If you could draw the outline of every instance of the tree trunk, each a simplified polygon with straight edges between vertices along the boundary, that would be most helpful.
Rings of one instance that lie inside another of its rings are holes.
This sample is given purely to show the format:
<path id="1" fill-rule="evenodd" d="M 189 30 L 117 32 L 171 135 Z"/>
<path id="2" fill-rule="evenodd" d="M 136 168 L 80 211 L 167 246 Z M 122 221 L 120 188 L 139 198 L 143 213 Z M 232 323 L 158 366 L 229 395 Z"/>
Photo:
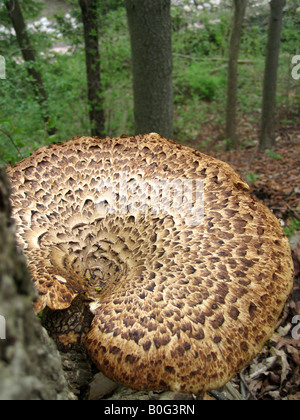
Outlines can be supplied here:
<path id="1" fill-rule="evenodd" d="M 272 0 L 270 4 L 271 8 L 270 25 L 269 24 L 268 40 L 265 69 L 264 79 L 263 94 L 262 115 L 261 127 L 260 148 L 263 149 L 271 148 L 275 142 L 275 123 L 276 101 L 276 97 L 277 77 L 279 57 L 281 33 L 283 14 L 283 9 L 285 5 L 285 0 Z"/>
<path id="2" fill-rule="evenodd" d="M 37 68 L 35 53 L 30 41 L 27 31 L 21 8 L 18 0 L 5 0 L 5 4 L 12 22 L 12 24 L 16 33 L 18 42 L 24 61 L 28 64 L 27 71 L 32 80 L 32 84 L 34 91 L 36 97 L 41 109 L 43 119 L 45 123 L 46 129 L 49 135 L 53 135 L 56 131 L 55 127 L 49 128 L 48 125 L 50 121 L 50 117 L 47 103 L 48 99 L 40 71 Z"/>
<path id="3" fill-rule="evenodd" d="M 0 400 L 38 400 L 74 399 L 74 395 L 69 390 L 62 369 L 61 360 L 55 345 L 49 338 L 34 313 L 32 306 L 32 301 L 34 297 L 34 293 L 23 255 L 17 249 L 14 234 L 14 227 L 10 216 L 9 189 L 7 178 L 4 169 L 0 169 L 0 324 Z"/>
<path id="4" fill-rule="evenodd" d="M 133 76 L 134 104 L 135 130 L 136 134 L 143 134 L 152 132 L 156 132 L 166 137 L 173 138 L 173 97 L 172 74 L 173 61 L 172 60 L 172 28 L 170 10 L 171 4 L 170 0 L 125 0 L 127 12 L 131 41 Z"/>
<path id="5" fill-rule="evenodd" d="M 97 0 L 79 0 L 79 4 L 81 9 L 84 29 L 85 49 L 87 74 L 89 111 L 92 136 L 100 136 L 104 135 L 105 118 L 104 113 L 102 92 L 101 83 L 100 58 L 99 45 L 98 11 Z"/>
<path id="6" fill-rule="evenodd" d="M 238 75 L 238 59 L 241 39 L 242 27 L 247 5 L 247 0 L 234 0 L 234 19 L 230 42 L 228 76 L 227 96 L 226 117 L 226 138 L 231 140 L 231 144 L 236 150 L 239 144 L 236 131 L 236 119 Z"/>

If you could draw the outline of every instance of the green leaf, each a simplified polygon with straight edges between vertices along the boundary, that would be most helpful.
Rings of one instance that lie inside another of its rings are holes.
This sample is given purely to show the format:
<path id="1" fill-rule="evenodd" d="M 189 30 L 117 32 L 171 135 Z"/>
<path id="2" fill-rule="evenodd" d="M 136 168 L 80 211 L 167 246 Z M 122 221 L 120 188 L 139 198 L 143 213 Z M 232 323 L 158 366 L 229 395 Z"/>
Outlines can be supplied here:
<path id="1" fill-rule="evenodd" d="M 268 156 L 273 159 L 280 160 L 282 160 L 282 156 L 279 154 L 278 154 L 272 150 L 270 149 L 266 149 L 266 151 L 265 151 Z"/>
<path id="2" fill-rule="evenodd" d="M 247 175 L 246 174 L 246 179 L 249 184 L 254 183 L 252 184 L 256 184 L 256 180 L 259 179 L 260 176 L 252 172 L 250 173 Z"/>

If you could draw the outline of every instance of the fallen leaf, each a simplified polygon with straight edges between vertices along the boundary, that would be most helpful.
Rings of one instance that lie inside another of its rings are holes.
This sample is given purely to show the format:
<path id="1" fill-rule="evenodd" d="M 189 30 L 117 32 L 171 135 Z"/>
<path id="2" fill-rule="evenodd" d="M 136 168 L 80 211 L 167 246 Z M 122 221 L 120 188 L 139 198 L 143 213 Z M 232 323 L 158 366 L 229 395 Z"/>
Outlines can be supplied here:
<path id="1" fill-rule="evenodd" d="M 259 377 L 261 375 L 265 373 L 272 368 L 272 367 L 275 363 L 277 359 L 277 355 L 276 354 L 271 357 L 265 359 L 260 363 L 256 365 L 252 365 L 250 369 L 249 379 L 255 379 Z"/>
<path id="2" fill-rule="evenodd" d="M 271 350 L 271 354 L 275 355 L 277 358 L 276 362 L 277 361 L 280 364 L 282 369 L 281 374 L 281 384 L 285 381 L 290 371 L 290 367 L 288 362 L 286 353 L 282 350 L 277 350 L 277 349 L 273 347 Z"/>

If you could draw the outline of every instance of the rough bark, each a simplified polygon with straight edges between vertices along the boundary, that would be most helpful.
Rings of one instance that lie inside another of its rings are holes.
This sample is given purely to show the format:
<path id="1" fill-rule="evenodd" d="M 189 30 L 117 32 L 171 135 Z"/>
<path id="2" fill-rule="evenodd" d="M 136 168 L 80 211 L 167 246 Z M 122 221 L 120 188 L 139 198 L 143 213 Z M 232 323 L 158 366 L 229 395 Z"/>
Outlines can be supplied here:
<path id="1" fill-rule="evenodd" d="M 266 59 L 264 79 L 261 129 L 260 148 L 263 149 L 271 148 L 275 142 L 275 124 L 276 102 L 276 96 L 277 78 L 279 57 L 281 34 L 283 15 L 283 11 L 286 1 L 284 0 L 272 0 L 270 4 L 271 10 L 270 22 L 269 26 L 268 39 Z"/>
<path id="2" fill-rule="evenodd" d="M 143 134 L 152 132 L 156 132 L 166 137 L 173 138 L 173 100 L 172 69 L 173 65 L 172 58 L 172 30 L 170 10 L 170 0 L 125 0 L 131 41 L 133 76 L 135 130 L 136 134 Z"/>
<path id="3" fill-rule="evenodd" d="M 0 169 L 0 314 L 5 323 L 1 325 L 5 330 L 5 339 L 0 339 L 0 400 L 41 400 L 74 399 L 74 395 L 70 392 L 62 370 L 61 359 L 54 343 L 48 336 L 34 313 L 32 306 L 32 301 L 35 295 L 26 266 L 24 256 L 17 250 L 14 234 L 14 225 L 10 216 L 9 193 L 8 183 L 4 169 Z"/>
<path id="4" fill-rule="evenodd" d="M 103 103 L 101 83 L 100 53 L 99 48 L 98 8 L 97 6 L 98 0 L 79 0 L 79 4 L 81 9 L 84 30 L 85 48 L 87 73 L 88 91 L 89 112 L 91 127 L 91 132 L 92 136 L 99 136 L 104 135 L 105 120 Z"/>
<path id="5" fill-rule="evenodd" d="M 46 129 L 49 135 L 53 135 L 56 131 L 56 129 L 52 127 L 47 127 L 51 118 L 50 117 L 47 103 L 48 99 L 41 74 L 37 67 L 35 51 L 32 46 L 26 29 L 26 25 L 24 19 L 20 5 L 18 0 L 6 0 L 5 4 L 12 22 L 17 38 L 20 49 L 24 60 L 28 65 L 27 70 L 32 82 L 32 84 L 36 98 L 40 106 L 43 119 L 45 123 Z"/>
<path id="6" fill-rule="evenodd" d="M 232 145 L 236 150 L 238 147 L 238 139 L 236 131 L 236 119 L 238 75 L 238 59 L 241 39 L 242 27 L 247 5 L 247 0 L 234 0 L 234 16 L 233 25 L 230 42 L 229 56 L 228 75 L 227 97 L 226 116 L 226 138 L 231 140 Z"/>

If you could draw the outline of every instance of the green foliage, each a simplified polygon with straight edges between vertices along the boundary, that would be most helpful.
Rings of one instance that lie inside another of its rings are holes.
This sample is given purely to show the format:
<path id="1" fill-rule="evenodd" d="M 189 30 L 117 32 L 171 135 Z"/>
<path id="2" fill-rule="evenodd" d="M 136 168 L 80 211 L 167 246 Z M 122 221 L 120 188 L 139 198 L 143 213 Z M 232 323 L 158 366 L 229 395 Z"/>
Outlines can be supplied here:
<path id="1" fill-rule="evenodd" d="M 25 18 L 26 19 L 34 19 L 39 17 L 41 13 L 43 8 L 43 4 L 41 2 L 34 0 L 19 0 L 19 3 Z"/>
<path id="2" fill-rule="evenodd" d="M 6 59 L 6 66 L 7 80 L 0 80 L 0 87 L 1 91 L 0 100 L 0 159 L 13 163 L 28 155 L 29 152 L 34 150 L 42 144 L 41 140 L 44 136 L 43 131 L 42 120 L 39 107 L 34 97 L 27 73 L 25 64 L 16 64 L 14 57 Z M 31 137 L 34 132 L 34 138 Z"/>
<path id="3" fill-rule="evenodd" d="M 260 176 L 252 172 L 246 175 L 246 181 L 250 184 L 256 184 L 256 183 Z"/>
<path id="4" fill-rule="evenodd" d="M 226 72 L 222 71 L 218 74 L 213 74 L 212 68 L 210 63 L 193 61 L 186 65 L 180 69 L 178 73 L 175 72 L 175 93 L 179 95 L 175 98 L 177 102 L 183 101 L 187 98 L 196 97 L 203 100 L 212 101 L 216 98 L 217 94 L 226 87 Z"/>
<path id="5" fill-rule="evenodd" d="M 285 13 L 282 31 L 281 44 L 282 51 L 289 53 L 294 50 L 294 54 L 300 52 L 299 48 L 300 44 L 300 13 L 299 6 L 297 10 L 293 7 L 288 7 Z"/>
<path id="6" fill-rule="evenodd" d="M 27 20 L 38 18 L 40 15 L 43 8 L 43 4 L 40 2 L 33 0 L 19 0 L 19 3 L 22 9 L 23 14 L 25 19 L 29 19 Z M 5 0 L 0 0 L 0 20 L 1 24 L 4 24 L 10 26 L 10 21 L 5 4 Z"/>
<path id="7" fill-rule="evenodd" d="M 184 77 L 184 81 L 190 89 L 191 94 L 199 97 L 206 100 L 211 101 L 215 98 L 217 93 L 220 89 L 224 89 L 226 85 L 226 79 L 225 74 L 216 75 L 212 75 L 210 69 L 202 63 L 195 62 L 190 65 L 186 70 Z"/>
<path id="8" fill-rule="evenodd" d="M 175 52 L 179 52 L 183 54 L 194 54 L 199 57 L 210 56 L 221 52 L 222 56 L 227 49 L 230 32 L 230 16 L 228 13 L 224 13 L 219 19 L 214 15 L 205 13 L 201 14 L 198 18 L 194 18 L 189 15 L 185 16 L 182 12 L 182 7 L 172 7 L 172 19 L 174 32 L 173 41 L 173 48 Z"/>
<path id="9" fill-rule="evenodd" d="M 119 10 L 120 8 L 124 8 L 124 0 L 100 0 L 100 11 L 106 13 Z"/>
<path id="10" fill-rule="evenodd" d="M 26 151 L 20 151 L 25 146 L 23 142 L 22 136 L 23 132 L 22 130 L 15 127 L 12 119 L 6 118 L 2 118 L 0 121 L 0 132 L 3 138 L 3 142 L 1 142 L 0 147 L 0 156 L 1 164 L 8 162 L 12 164 L 16 163 L 19 158 L 25 155 Z"/>
<path id="11" fill-rule="evenodd" d="M 0 54 L 6 58 L 7 80 L 0 80 L 0 160 L 15 163 L 39 147 L 53 142 L 64 141 L 76 135 L 85 135 L 90 133 L 87 100 L 86 74 L 81 17 L 78 0 L 64 0 L 58 10 L 50 1 L 20 0 L 26 21 L 31 22 L 46 14 L 62 37 L 40 31 L 30 32 L 30 38 L 37 53 L 38 63 L 48 95 L 48 105 L 51 116 L 50 124 L 58 130 L 55 136 L 48 136 L 18 45 L 14 36 L 0 32 Z M 215 125 L 223 126 L 226 95 L 227 59 L 232 11 L 230 1 L 217 8 L 207 8 L 200 12 L 193 8 L 182 11 L 183 0 L 179 6 L 172 5 L 174 69 L 175 119 L 175 135 L 178 140 L 196 139 L 201 131 L 201 125 L 213 121 Z M 126 13 L 123 0 L 99 0 L 101 73 L 106 117 L 106 133 L 111 136 L 134 132 L 134 125 L 130 43 L 127 25 Z M 239 89 L 238 94 L 239 112 L 257 122 L 260 114 L 262 82 L 264 65 L 269 9 L 268 5 L 255 11 L 249 8 L 244 26 L 239 67 Z M 285 14 L 282 41 L 282 52 L 278 76 L 278 107 L 299 105 L 298 82 L 293 81 L 290 75 L 291 56 L 299 53 L 300 38 L 299 15 L 288 5 Z M 0 0 L 0 24 L 11 30 L 11 25 L 3 0 Z M 64 55 L 53 52 L 54 45 L 70 47 L 68 53 Z M 248 174 L 248 182 L 256 182 L 258 175 Z M 280 159 L 269 151 L 271 158 Z M 66 19 L 66 12 L 71 17 Z"/>
<path id="12" fill-rule="evenodd" d="M 296 231 L 300 231 L 300 221 L 295 219 L 291 219 L 289 222 L 288 227 L 284 228 L 285 234 L 289 237 L 293 236 L 294 235 Z"/>
<path id="13" fill-rule="evenodd" d="M 64 55 L 53 52 L 51 48 L 41 41 L 37 47 L 44 49 L 43 55 L 38 55 L 38 65 L 43 77 L 44 84 L 48 95 L 48 107 L 50 111 L 51 119 L 48 126 L 57 127 L 57 133 L 53 136 L 49 137 L 43 122 L 40 110 L 35 98 L 26 68 L 28 64 L 23 63 L 18 47 L 14 40 L 13 52 L 6 59 L 6 66 L 7 80 L 0 80 L 0 160 L 5 161 L 12 164 L 25 157 L 37 148 L 54 142 L 65 141 L 77 135 L 86 135 L 90 134 L 88 111 L 85 54 L 82 39 L 81 28 L 78 32 L 78 44 L 71 48 L 69 53 Z M 107 11 L 107 24 L 102 27 L 101 44 L 101 58 L 102 82 L 104 90 L 104 104 L 106 115 L 106 131 L 108 135 L 114 136 L 120 133 L 133 133 L 133 98 L 131 86 L 130 46 L 129 37 L 127 30 L 125 10 L 117 7 L 116 11 Z M 52 35 L 45 36 L 49 41 L 49 46 L 52 41 Z M 5 55 L 5 50 L 0 48 L 0 55 Z M 5 40 L 11 45 L 9 37 Z"/>
<path id="14" fill-rule="evenodd" d="M 282 156 L 279 154 L 278 154 L 272 150 L 268 149 L 266 149 L 265 152 L 270 158 L 277 160 L 282 160 Z"/>
<path id="15" fill-rule="evenodd" d="M 267 28 L 257 24 L 251 24 L 251 18 L 249 24 L 245 30 L 243 34 L 241 45 L 241 53 L 249 57 L 257 57 L 258 54 L 262 56 L 265 54 L 267 38 Z"/>

